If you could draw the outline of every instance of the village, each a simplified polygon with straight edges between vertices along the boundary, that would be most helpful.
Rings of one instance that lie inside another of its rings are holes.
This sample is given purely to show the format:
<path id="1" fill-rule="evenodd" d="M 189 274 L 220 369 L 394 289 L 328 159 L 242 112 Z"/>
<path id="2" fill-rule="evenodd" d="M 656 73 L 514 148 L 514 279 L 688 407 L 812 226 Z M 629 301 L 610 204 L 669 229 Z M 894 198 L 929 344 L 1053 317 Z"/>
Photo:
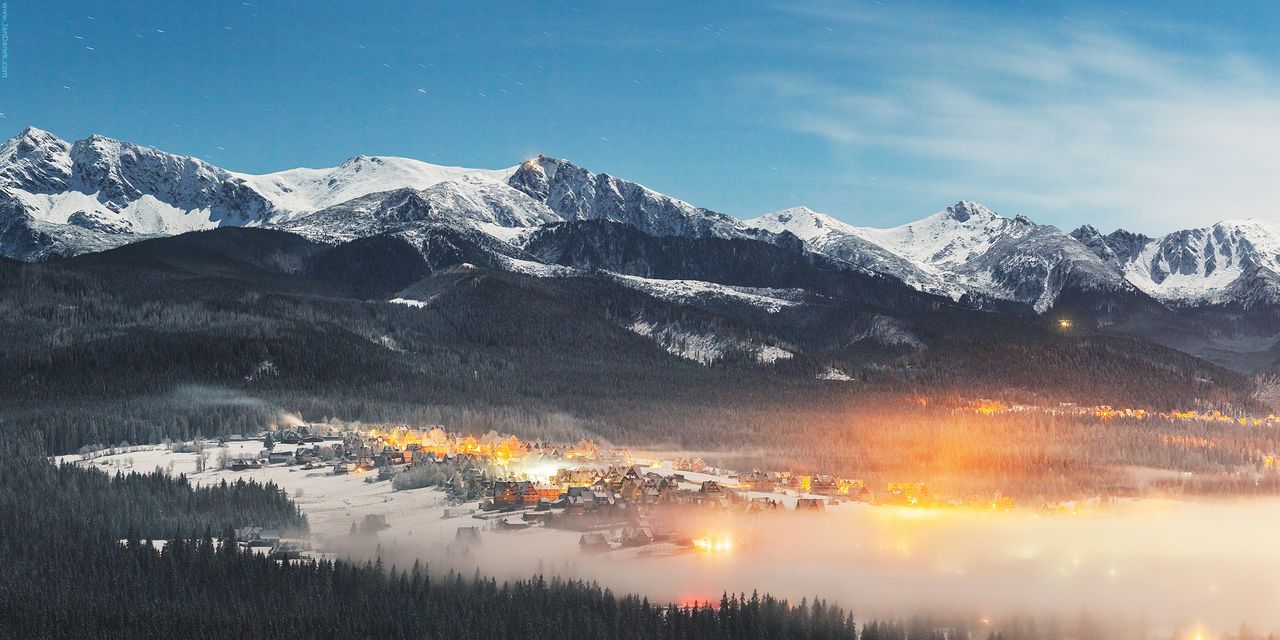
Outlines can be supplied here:
<path id="1" fill-rule="evenodd" d="M 920 511 L 1011 512 L 1018 508 L 1012 498 L 1000 494 L 959 498 L 934 493 L 925 482 L 890 482 L 874 489 L 860 479 L 777 470 L 738 471 L 714 467 L 698 457 L 650 458 L 584 440 L 572 444 L 525 440 L 491 433 L 481 437 L 452 433 L 439 426 L 415 428 L 405 425 L 358 429 L 339 424 L 302 424 L 224 440 L 172 443 L 157 451 L 103 450 L 70 457 L 79 463 L 150 470 L 143 456 L 167 458 L 171 473 L 186 473 L 196 482 L 240 476 L 273 481 L 292 492 L 313 522 L 313 536 L 291 538 L 249 525 L 236 532 L 237 543 L 281 561 L 320 556 L 346 538 L 374 538 L 394 525 L 436 518 L 450 523 L 454 536 L 436 541 L 461 554 L 490 534 L 539 529 L 575 535 L 580 550 L 595 553 L 622 551 L 659 554 L 728 554 L 749 544 L 749 533 L 709 533 L 700 523 L 711 517 L 783 517 L 787 514 L 818 514 L 852 505 Z M 1079 514 L 1082 509 L 1106 507 L 1103 501 L 1042 504 L 1026 511 L 1047 514 Z M 337 486 L 350 488 L 340 503 L 307 504 L 322 490 L 326 495 Z M 365 492 L 371 495 L 366 509 L 352 501 Z M 386 508 L 391 502 L 421 505 Z"/>

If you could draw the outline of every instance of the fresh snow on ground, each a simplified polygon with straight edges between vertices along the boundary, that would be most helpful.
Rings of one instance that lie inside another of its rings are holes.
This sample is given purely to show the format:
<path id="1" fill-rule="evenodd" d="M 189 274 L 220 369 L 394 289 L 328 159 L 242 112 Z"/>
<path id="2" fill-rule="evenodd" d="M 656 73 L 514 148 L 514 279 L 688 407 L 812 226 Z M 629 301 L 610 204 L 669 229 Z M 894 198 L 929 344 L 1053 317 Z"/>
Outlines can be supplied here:
<path id="1" fill-rule="evenodd" d="M 776 313 L 786 308 L 800 304 L 805 292 L 795 289 L 780 289 L 739 287 L 695 280 L 666 280 L 611 273 L 612 277 L 623 284 L 661 298 L 682 303 L 695 299 L 704 299 L 715 296 L 726 298 L 760 307 L 771 313 Z"/>
<path id="2" fill-rule="evenodd" d="M 291 219 L 366 195 L 407 187 L 422 190 L 447 181 L 473 176 L 495 181 L 504 181 L 515 169 L 489 170 L 436 165 L 409 158 L 381 156 L 355 156 L 337 167 L 321 169 L 299 168 L 261 175 L 233 173 L 271 201 L 281 213 L 280 221 Z"/>
<path id="3" fill-rule="evenodd" d="M 818 379 L 834 381 L 851 381 L 853 378 L 838 368 L 830 367 L 816 376 Z"/>
<path id="4" fill-rule="evenodd" d="M 424 301 L 397 297 L 389 300 L 390 303 L 404 305 L 410 307 L 419 309 L 424 308 L 428 305 L 428 301 Z"/>

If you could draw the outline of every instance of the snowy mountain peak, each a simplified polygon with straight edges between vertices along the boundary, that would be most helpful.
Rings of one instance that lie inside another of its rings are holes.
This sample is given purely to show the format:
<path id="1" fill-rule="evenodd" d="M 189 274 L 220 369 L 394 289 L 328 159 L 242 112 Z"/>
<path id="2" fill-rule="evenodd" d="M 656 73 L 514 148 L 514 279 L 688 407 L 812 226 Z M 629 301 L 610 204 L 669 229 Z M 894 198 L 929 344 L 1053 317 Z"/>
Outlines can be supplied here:
<path id="1" fill-rule="evenodd" d="M 0 146 L 0 187 L 9 187 L 36 193 L 53 193 L 67 188 L 71 175 L 70 144 L 50 133 L 33 127 L 28 127 Z"/>
<path id="2" fill-rule="evenodd" d="M 260 175 L 235 173 L 196 159 L 95 134 L 72 144 L 32 126 L 0 145 L 0 254 L 30 260 L 102 250 L 144 238 L 215 227 L 249 225 L 282 228 L 332 243 L 387 233 L 416 238 L 441 227 L 487 238 L 513 251 L 542 225 L 581 221 L 604 221 L 623 224 L 653 236 L 758 240 L 823 256 L 854 269 L 888 275 L 920 290 L 981 304 L 994 299 L 1021 302 L 1043 312 L 1066 290 L 1132 291 L 1135 287 L 1170 304 L 1280 304 L 1280 227 L 1251 220 L 1230 220 L 1153 239 L 1119 229 L 1106 235 L 1088 224 L 1068 234 L 1023 216 L 1005 217 L 975 201 L 962 200 L 933 215 L 893 228 L 857 227 L 803 206 L 776 211 L 746 222 L 672 198 L 640 184 L 540 154 L 508 169 L 490 170 L 435 165 L 403 157 L 356 155 L 329 169 L 300 168 Z"/>
<path id="3" fill-rule="evenodd" d="M 745 222 L 749 226 L 779 234 L 786 230 L 807 243 L 832 234 L 848 234 L 857 232 L 855 228 L 827 214 L 814 211 L 804 206 L 799 206 L 768 213 Z"/>
<path id="4" fill-rule="evenodd" d="M 1246 307 L 1259 304 L 1274 304 L 1280 298 L 1280 227 L 1255 220 L 1226 220 L 1208 227 L 1177 231 L 1156 239 L 1119 229 L 1105 236 L 1088 224 L 1072 232 L 1073 237 L 1108 264 L 1121 271 L 1130 283 L 1153 297 L 1174 304 L 1238 304 Z"/>
<path id="5" fill-rule="evenodd" d="M 1123 265 L 1134 259 L 1152 239 L 1147 236 L 1130 232 L 1122 229 L 1118 229 L 1110 234 L 1103 235 L 1096 227 L 1086 224 L 1072 231 L 1070 235 L 1105 262 L 1118 269 L 1123 270 Z"/>
<path id="6" fill-rule="evenodd" d="M 800 237 L 811 250 L 865 269 L 893 276 L 916 288 L 958 299 L 966 295 L 1023 302 L 1042 312 L 1052 306 L 1065 287 L 1076 286 L 1100 290 L 1132 290 L 1116 272 L 1074 239 L 1051 226 L 1037 224 L 1025 216 L 1007 218 L 974 201 L 961 201 L 936 214 L 908 224 L 886 229 L 851 226 L 829 216 L 801 208 L 777 211 L 747 222 L 753 226 L 777 233 L 786 230 Z"/>
<path id="7" fill-rule="evenodd" d="M 511 186 L 524 192 L 532 197 L 545 201 L 550 193 L 550 184 L 559 167 L 559 161 L 541 155 L 537 157 L 526 160 L 516 170 L 508 181 Z"/>
<path id="8" fill-rule="evenodd" d="M 556 159 L 540 156 L 521 164 L 508 179 L 508 185 L 541 202 L 566 221 L 591 220 L 605 220 L 629 225 L 653 235 L 663 236 L 682 235 L 696 237 L 742 237 L 751 231 L 739 221 L 726 215 L 696 207 L 686 202 L 664 195 L 637 183 L 617 178 L 606 173 L 595 173 L 562 159 Z"/>
<path id="9" fill-rule="evenodd" d="M 966 222 L 974 218 L 989 220 L 1002 217 L 980 203 L 973 201 L 962 200 L 944 210 L 943 214 L 947 217 L 958 222 Z"/>
<path id="10" fill-rule="evenodd" d="M 72 145 L 70 152 L 77 187 L 84 193 L 97 194 L 100 200 L 122 206 L 147 195 L 182 208 L 200 208 L 197 203 L 206 201 L 217 192 L 229 173 L 193 157 L 175 155 L 152 148 L 120 141 L 95 134 Z"/>
<path id="11" fill-rule="evenodd" d="M 33 126 L 28 126 L 4 144 L 1 148 L 6 149 L 21 147 L 28 151 L 34 148 L 53 146 L 67 146 L 67 143 L 51 133 Z"/>

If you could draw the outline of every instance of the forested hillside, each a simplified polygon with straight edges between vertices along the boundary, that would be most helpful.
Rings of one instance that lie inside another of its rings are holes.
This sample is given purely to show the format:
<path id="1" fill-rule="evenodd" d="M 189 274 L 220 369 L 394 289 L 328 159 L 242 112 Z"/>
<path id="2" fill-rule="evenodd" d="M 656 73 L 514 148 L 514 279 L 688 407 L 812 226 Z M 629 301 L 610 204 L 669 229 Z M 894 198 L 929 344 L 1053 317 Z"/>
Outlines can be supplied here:
<path id="1" fill-rule="evenodd" d="M 555 428 L 568 435 L 586 432 L 620 443 L 674 442 L 688 447 L 714 447 L 730 429 L 741 443 L 775 444 L 767 426 L 775 412 L 828 406 L 830 419 L 911 396 L 1008 397 L 1159 408 L 1252 406 L 1252 382 L 1239 374 L 1142 340 L 1057 328 L 1048 318 L 970 310 L 938 300 L 905 309 L 872 299 L 819 296 L 795 301 L 727 290 L 682 290 L 584 270 L 553 278 L 427 261 L 400 238 L 375 238 L 333 248 L 276 230 L 224 229 L 132 244 L 121 249 L 42 264 L 0 263 L 0 364 L 9 379 L 0 389 L 0 432 L 40 434 L 49 452 L 72 452 L 84 445 L 153 441 L 258 430 L 287 410 L 315 420 L 330 416 L 364 421 L 456 418 L 459 426 L 526 432 Z M 712 361 L 690 357 L 710 350 Z M 388 303 L 395 296 L 412 304 Z"/>

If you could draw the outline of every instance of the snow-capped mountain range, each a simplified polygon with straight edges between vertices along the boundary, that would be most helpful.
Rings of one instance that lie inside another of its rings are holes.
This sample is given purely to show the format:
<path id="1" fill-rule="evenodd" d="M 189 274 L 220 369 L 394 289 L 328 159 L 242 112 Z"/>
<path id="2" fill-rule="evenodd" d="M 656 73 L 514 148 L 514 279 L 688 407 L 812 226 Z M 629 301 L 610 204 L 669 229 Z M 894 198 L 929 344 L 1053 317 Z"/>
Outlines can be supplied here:
<path id="1" fill-rule="evenodd" d="M 1170 306 L 1232 305 L 1246 307 L 1280 305 L 1280 226 L 1256 221 L 1225 222 L 1153 238 L 1120 230 L 1104 235 L 1089 225 L 1068 233 L 1021 216 L 1006 218 L 975 202 L 963 201 L 919 221 L 888 229 L 857 227 L 803 207 L 774 212 L 745 221 L 672 198 L 632 182 L 541 155 L 508 169 L 490 170 L 440 166 L 405 158 L 358 156 L 330 169 L 301 168 L 260 175 L 232 172 L 192 158 L 95 135 L 72 143 L 32 127 L 0 146 L 0 255 L 30 262 L 103 250 L 148 238 L 228 226 L 276 228 L 332 244 L 388 233 L 414 239 L 434 229 L 448 229 L 481 238 L 516 269 L 538 264 L 523 248 L 536 231 L 550 226 L 601 220 L 627 226 L 654 237 L 759 241 L 826 259 L 851 270 L 888 276 L 916 289 L 977 306 L 996 301 L 1025 304 L 1040 313 L 1051 309 L 1066 289 L 1149 296 Z"/>

